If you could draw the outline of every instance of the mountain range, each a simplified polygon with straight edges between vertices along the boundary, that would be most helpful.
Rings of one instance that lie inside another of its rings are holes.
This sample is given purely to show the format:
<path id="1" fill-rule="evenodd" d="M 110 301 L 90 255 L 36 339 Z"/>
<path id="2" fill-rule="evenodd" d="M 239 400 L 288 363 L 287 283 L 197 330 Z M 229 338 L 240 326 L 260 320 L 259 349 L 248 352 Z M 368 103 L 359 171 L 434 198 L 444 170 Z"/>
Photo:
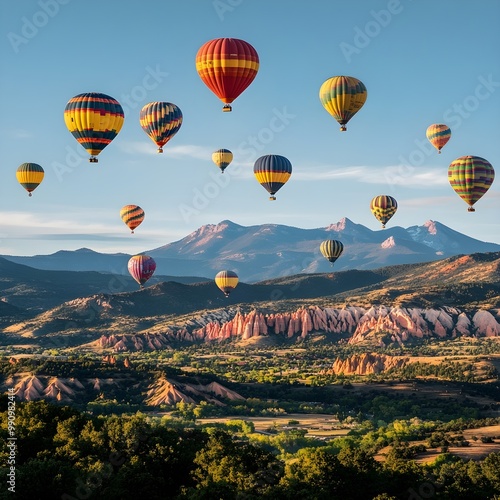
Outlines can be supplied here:
<path id="1" fill-rule="evenodd" d="M 344 218 L 338 222 L 322 228 L 306 229 L 276 224 L 267 224 L 252 226 L 242 226 L 226 220 L 216 224 L 205 225 L 178 241 L 157 248 L 143 251 L 155 259 L 157 266 L 156 275 L 203 276 L 210 280 L 220 269 L 230 269 L 236 272 L 242 281 L 249 283 L 303 273 L 321 273 L 353 269 L 366 270 L 392 265 L 434 261 L 455 255 L 482 252 L 500 252 L 500 244 L 483 242 L 467 236 L 436 221 L 429 220 L 422 225 L 405 228 L 397 226 L 375 231 Z M 75 251 L 59 251 L 50 255 L 20 256 L 2 255 L 9 261 L 39 269 L 65 271 L 94 271 L 128 276 L 127 265 L 130 255 L 122 253 L 106 254 L 83 248 Z M 344 244 L 343 254 L 335 263 L 333 268 L 319 252 L 319 244 L 326 239 L 338 239 Z"/>

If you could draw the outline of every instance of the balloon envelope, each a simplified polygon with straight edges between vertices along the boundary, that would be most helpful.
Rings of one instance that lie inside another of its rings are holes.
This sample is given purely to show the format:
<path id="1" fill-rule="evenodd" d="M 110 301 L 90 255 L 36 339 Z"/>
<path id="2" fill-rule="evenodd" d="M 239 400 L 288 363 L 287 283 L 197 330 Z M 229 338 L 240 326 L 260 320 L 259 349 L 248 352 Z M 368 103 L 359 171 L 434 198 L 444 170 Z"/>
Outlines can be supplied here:
<path id="1" fill-rule="evenodd" d="M 42 181 L 44 177 L 44 169 L 39 165 L 35 163 L 23 163 L 17 168 L 16 175 L 17 180 L 21 185 L 29 194 L 29 196 L 32 196 L 32 191 L 34 191 Z"/>
<path id="2" fill-rule="evenodd" d="M 237 285 L 239 280 L 237 274 L 234 272 L 229 270 L 219 271 L 215 277 L 215 284 L 219 287 L 226 297 L 228 297 L 230 293 Z"/>
<path id="3" fill-rule="evenodd" d="M 493 167 L 488 161 L 483 158 L 476 156 L 462 156 L 451 163 L 448 169 L 448 179 L 453 189 L 469 206 L 468 211 L 475 212 L 473 205 L 486 193 L 493 182 L 495 175 Z"/>
<path id="4" fill-rule="evenodd" d="M 367 97 L 367 90 L 364 84 L 359 80 L 353 77 L 345 76 L 336 76 L 330 78 L 324 82 L 320 88 L 319 95 L 320 100 L 325 109 L 328 111 L 341 126 L 340 131 L 346 131 L 345 126 L 354 115 L 359 111 L 366 101 Z"/>
<path id="5" fill-rule="evenodd" d="M 444 146 L 449 140 L 451 136 L 451 130 L 447 125 L 443 124 L 432 124 L 427 128 L 426 133 L 427 138 L 431 143 L 438 151 L 438 153 L 441 153 L 441 150 Z"/>
<path id="6" fill-rule="evenodd" d="M 167 102 L 150 102 L 143 107 L 140 112 L 140 125 L 144 131 L 158 147 L 158 153 L 163 153 L 163 147 L 178 131 L 182 125 L 183 117 L 181 110 L 174 104 Z"/>
<path id="7" fill-rule="evenodd" d="M 371 200 L 370 207 L 373 214 L 382 224 L 382 228 L 385 228 L 385 224 L 390 220 L 397 210 L 398 205 L 396 200 L 392 197 L 387 195 L 380 195 L 375 197 Z"/>
<path id="8" fill-rule="evenodd" d="M 128 262 L 128 270 L 132 277 L 139 283 L 142 289 L 144 284 L 151 278 L 154 273 L 156 268 L 156 264 L 153 258 L 149 256 L 145 255 L 137 255 L 130 258 Z"/>
<path id="9" fill-rule="evenodd" d="M 222 173 L 223 173 L 225 169 L 231 162 L 233 158 L 233 155 L 231 151 L 226 149 L 219 149 L 212 154 L 212 159 L 215 164 L 219 167 Z"/>
<path id="10" fill-rule="evenodd" d="M 327 260 L 333 264 L 338 258 L 342 254 L 344 246 L 341 241 L 335 240 L 325 240 L 320 245 L 320 251 Z"/>
<path id="11" fill-rule="evenodd" d="M 207 42 L 199 49 L 196 58 L 196 69 L 200 77 L 207 87 L 225 104 L 222 111 L 232 111 L 230 105 L 252 82 L 256 76 L 259 68 L 259 57 L 254 47 L 247 42 L 234 38 L 219 38 Z"/>
<path id="12" fill-rule="evenodd" d="M 91 156 L 89 162 L 98 162 L 96 156 L 114 139 L 121 129 L 124 121 L 124 114 L 121 105 L 113 98 L 105 94 L 99 93 L 83 93 L 74 97 L 67 103 L 64 114 L 65 123 L 68 129 L 79 143 L 84 147 Z"/>
<path id="13" fill-rule="evenodd" d="M 134 233 L 134 229 L 138 227 L 144 220 L 145 214 L 142 208 L 136 205 L 125 205 L 120 211 L 120 216 L 124 223 L 130 228 L 132 233 Z"/>
<path id="14" fill-rule="evenodd" d="M 287 182 L 291 175 L 292 171 L 292 166 L 290 161 L 285 157 L 278 155 L 266 155 L 257 159 L 254 165 L 254 174 L 257 180 L 271 195 L 270 200 L 276 200 L 274 194 Z"/>

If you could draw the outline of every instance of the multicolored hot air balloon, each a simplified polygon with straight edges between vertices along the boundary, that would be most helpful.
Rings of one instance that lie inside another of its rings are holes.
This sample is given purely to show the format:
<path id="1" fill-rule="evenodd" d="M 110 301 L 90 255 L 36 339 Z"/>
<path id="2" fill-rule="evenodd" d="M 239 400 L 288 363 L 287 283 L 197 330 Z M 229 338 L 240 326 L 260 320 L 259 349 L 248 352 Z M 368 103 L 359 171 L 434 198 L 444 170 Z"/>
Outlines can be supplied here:
<path id="1" fill-rule="evenodd" d="M 229 270 L 219 271 L 215 277 L 215 284 L 219 287 L 227 298 L 233 289 L 237 286 L 239 279 L 236 273 Z"/>
<path id="2" fill-rule="evenodd" d="M 346 125 L 349 121 L 361 108 L 364 104 L 367 98 L 367 90 L 364 84 L 359 80 L 353 77 L 343 76 L 336 76 L 330 78 L 324 82 L 320 88 L 319 97 L 322 104 L 325 108 L 341 126 L 340 131 L 346 131 Z"/>
<path id="3" fill-rule="evenodd" d="M 448 179 L 452 187 L 459 196 L 469 205 L 468 212 L 475 212 L 473 206 L 487 191 L 493 182 L 495 175 L 493 167 L 488 161 L 483 158 L 476 156 L 462 156 L 451 163 L 448 170 Z"/>
<path id="4" fill-rule="evenodd" d="M 134 229 L 138 227 L 143 221 L 145 216 L 145 213 L 142 208 L 136 205 L 124 205 L 120 211 L 120 216 L 124 223 L 131 229 L 131 233 L 134 234 Z"/>
<path id="5" fill-rule="evenodd" d="M 232 38 L 218 38 L 205 43 L 198 51 L 196 58 L 196 69 L 201 79 L 210 90 L 225 104 L 222 109 L 227 112 L 232 110 L 230 104 L 249 86 L 256 76 L 259 68 L 259 57 L 253 46 L 243 40 Z"/>
<path id="6" fill-rule="evenodd" d="M 182 125 L 183 117 L 181 110 L 174 104 L 167 102 L 150 102 L 143 107 L 140 112 L 140 125 L 144 131 L 158 147 L 157 153 L 163 153 L 163 147 L 178 131 Z"/>
<path id="7" fill-rule="evenodd" d="M 382 228 L 385 228 L 385 224 L 390 220 L 397 210 L 398 207 L 397 202 L 393 197 L 386 195 L 380 195 L 375 197 L 371 200 L 370 207 L 371 210 L 376 219 L 382 223 Z"/>
<path id="8" fill-rule="evenodd" d="M 341 241 L 335 240 L 325 240 L 320 245 L 320 251 L 325 258 L 332 264 L 339 258 L 343 251 L 344 247 Z"/>
<path id="9" fill-rule="evenodd" d="M 154 273 L 156 268 L 156 264 L 153 258 L 146 255 L 142 254 L 140 255 L 136 255 L 131 257 L 128 262 L 128 270 L 134 280 L 138 282 L 142 289 L 144 284 L 151 278 Z"/>
<path id="10" fill-rule="evenodd" d="M 35 163 L 23 163 L 17 168 L 16 175 L 17 180 L 21 185 L 28 193 L 31 198 L 32 195 L 32 191 L 34 191 L 42 181 L 44 177 L 44 169 L 39 165 Z"/>
<path id="11" fill-rule="evenodd" d="M 432 124 L 427 128 L 426 133 L 427 138 L 434 147 L 438 150 L 438 154 L 440 154 L 441 150 L 444 146 L 449 140 L 451 136 L 451 130 L 447 125 L 443 124 Z"/>
<path id="12" fill-rule="evenodd" d="M 79 143 L 85 148 L 90 155 L 89 162 L 98 162 L 97 155 L 114 139 L 121 129 L 124 121 L 124 114 L 121 105 L 113 98 L 105 94 L 99 93 L 83 93 L 74 97 L 67 103 L 64 114 L 65 123 L 68 129 Z"/>
<path id="13" fill-rule="evenodd" d="M 225 168 L 230 164 L 233 158 L 233 155 L 231 151 L 226 149 L 219 149 L 212 154 L 212 159 L 215 164 L 219 167 L 222 173 L 224 173 Z"/>
<path id="14" fill-rule="evenodd" d="M 275 193 L 287 182 L 291 175 L 292 171 L 292 166 L 290 161 L 285 157 L 278 155 L 266 155 L 257 159 L 254 165 L 254 174 L 257 180 L 270 194 L 270 200 L 276 200 Z"/>

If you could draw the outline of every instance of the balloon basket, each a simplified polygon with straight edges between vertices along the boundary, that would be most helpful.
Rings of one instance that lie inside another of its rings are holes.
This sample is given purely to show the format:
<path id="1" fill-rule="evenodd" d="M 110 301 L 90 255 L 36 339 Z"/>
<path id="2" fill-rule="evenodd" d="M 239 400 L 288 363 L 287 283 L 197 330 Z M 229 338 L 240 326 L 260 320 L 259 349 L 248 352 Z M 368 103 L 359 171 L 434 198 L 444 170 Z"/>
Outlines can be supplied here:
<path id="1" fill-rule="evenodd" d="M 475 209 L 471 206 L 472 207 L 468 207 L 468 212 L 475 212 Z"/>
<path id="2" fill-rule="evenodd" d="M 277 199 L 276 198 L 275 196 L 271 196 L 270 195 L 269 200 L 273 201 Z"/>
<path id="3" fill-rule="evenodd" d="M 225 105 L 224 107 L 223 105 L 222 111 L 225 112 L 230 112 L 232 111 L 232 107 L 229 105 Z"/>
<path id="4" fill-rule="evenodd" d="M 98 163 L 98 159 L 96 157 L 92 156 L 89 158 L 89 162 L 94 163 Z"/>
<path id="5" fill-rule="evenodd" d="M 340 131 L 346 131 L 347 130 L 345 126 L 343 124 L 340 128 Z"/>
<path id="6" fill-rule="evenodd" d="M 157 151 L 158 154 L 163 153 L 163 151 L 162 147 L 159 147 Z"/>

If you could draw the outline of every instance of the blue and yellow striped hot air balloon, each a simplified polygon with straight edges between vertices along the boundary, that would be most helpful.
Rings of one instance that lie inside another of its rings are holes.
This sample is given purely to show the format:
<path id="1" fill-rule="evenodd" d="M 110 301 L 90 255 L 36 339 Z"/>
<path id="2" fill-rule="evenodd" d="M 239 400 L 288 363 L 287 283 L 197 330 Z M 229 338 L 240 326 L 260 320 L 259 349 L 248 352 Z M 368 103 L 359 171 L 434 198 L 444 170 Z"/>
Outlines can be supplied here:
<path id="1" fill-rule="evenodd" d="M 483 158 L 476 156 L 462 156 L 451 163 L 448 169 L 448 179 L 455 192 L 469 205 L 468 212 L 475 212 L 473 206 L 488 190 L 493 182 L 495 175 L 493 167 L 488 161 Z"/>
<path id="2" fill-rule="evenodd" d="M 117 135 L 121 129 L 124 121 L 124 115 L 122 107 L 117 100 L 105 94 L 99 93 L 83 93 L 72 98 L 67 104 L 64 113 L 64 117 L 65 123 L 68 129 L 75 138 L 87 151 L 90 155 L 89 162 L 98 162 L 97 156 Z"/>
<path id="3" fill-rule="evenodd" d="M 212 159 L 215 164 L 219 167 L 222 173 L 224 173 L 225 168 L 230 164 L 233 159 L 233 154 L 230 150 L 226 149 L 219 149 L 212 154 Z"/>
<path id="4" fill-rule="evenodd" d="M 375 197 L 371 200 L 370 207 L 371 210 L 376 219 L 382 223 L 382 228 L 385 228 L 385 224 L 390 220 L 397 210 L 398 206 L 396 199 L 390 196 L 386 195 L 380 195 Z"/>
<path id="5" fill-rule="evenodd" d="M 238 285 L 239 279 L 236 273 L 229 270 L 219 271 L 215 277 L 215 284 L 219 287 L 227 298 L 233 289 Z"/>
<path id="6" fill-rule="evenodd" d="M 345 76 L 336 76 L 330 78 L 324 82 L 320 88 L 319 97 L 321 102 L 324 107 L 334 118 L 341 126 L 340 131 L 346 131 L 346 125 L 353 116 L 359 111 L 366 101 L 367 97 L 367 90 L 364 84 L 359 80 L 353 77 Z"/>
<path id="7" fill-rule="evenodd" d="M 320 251 L 325 258 L 332 264 L 339 258 L 343 251 L 344 247 L 341 241 L 335 240 L 324 240 L 320 245 Z"/>
<path id="8" fill-rule="evenodd" d="M 441 150 L 444 146 L 449 140 L 451 136 L 451 130 L 447 125 L 443 124 L 432 124 L 427 128 L 426 132 L 426 136 L 430 143 L 438 150 L 438 154 L 440 154 Z"/>
<path id="9" fill-rule="evenodd" d="M 183 116 L 179 107 L 174 104 L 167 102 L 150 102 L 141 109 L 140 116 L 140 125 L 144 131 L 158 147 L 157 153 L 163 153 L 163 147 L 179 130 L 182 124 Z"/>
<path id="10" fill-rule="evenodd" d="M 247 42 L 236 38 L 218 38 L 205 43 L 199 50 L 196 56 L 196 69 L 201 79 L 210 90 L 224 103 L 223 111 L 227 112 L 232 110 L 230 105 L 252 82 L 256 76 L 259 68 L 259 57 L 254 47 Z"/>
<path id="11" fill-rule="evenodd" d="M 134 230 L 143 222 L 145 215 L 144 211 L 140 206 L 130 204 L 130 205 L 124 205 L 120 211 L 120 216 L 124 223 L 131 229 L 131 233 L 134 233 Z"/>
<path id="12" fill-rule="evenodd" d="M 291 175 L 292 171 L 292 166 L 290 161 L 285 157 L 278 155 L 266 155 L 257 159 L 254 165 L 254 174 L 257 180 L 270 194 L 270 200 L 276 200 L 275 193 L 287 182 Z"/>
<path id="13" fill-rule="evenodd" d="M 20 184 L 28 193 L 31 198 L 32 195 L 32 191 L 34 191 L 42 181 L 44 177 L 44 169 L 39 165 L 35 163 L 23 163 L 17 168 L 16 175 L 17 180 Z"/>

